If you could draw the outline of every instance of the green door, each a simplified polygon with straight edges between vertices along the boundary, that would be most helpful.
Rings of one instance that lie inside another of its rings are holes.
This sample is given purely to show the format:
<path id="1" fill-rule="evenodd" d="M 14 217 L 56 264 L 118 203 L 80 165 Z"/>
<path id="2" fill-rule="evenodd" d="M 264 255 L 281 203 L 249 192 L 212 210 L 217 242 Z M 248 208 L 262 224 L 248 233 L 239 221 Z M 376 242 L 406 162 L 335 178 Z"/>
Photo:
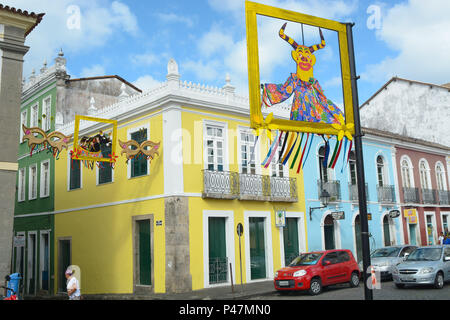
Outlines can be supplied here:
<path id="1" fill-rule="evenodd" d="M 215 283 L 227 282 L 227 275 L 228 265 L 227 261 L 226 248 L 225 222 L 225 218 L 217 217 L 211 217 L 208 219 L 209 235 L 209 278 L 210 284 Z"/>
<path id="2" fill-rule="evenodd" d="M 251 280 L 257 279 L 266 278 L 266 272 L 265 249 L 264 226 L 264 218 L 249 218 L 250 236 L 250 252 L 251 274 Z"/>
<path id="3" fill-rule="evenodd" d="M 416 236 L 416 225 L 414 224 L 409 224 L 410 240 L 410 244 L 413 245 L 417 245 Z"/>
<path id="4" fill-rule="evenodd" d="M 328 215 L 325 219 L 324 224 L 325 248 L 325 250 L 330 250 L 335 249 L 335 244 L 334 225 L 334 219 L 330 216 L 332 215 Z"/>
<path id="5" fill-rule="evenodd" d="M 390 230 L 388 218 L 386 215 L 383 219 L 383 223 L 384 237 L 384 245 L 386 246 L 390 246 L 391 244 L 390 234 Z"/>
<path id="6" fill-rule="evenodd" d="M 60 260 L 59 258 L 60 263 L 59 272 L 59 291 L 61 292 L 65 292 L 66 290 L 66 283 L 65 272 L 67 268 L 71 265 L 71 245 L 70 240 L 60 240 L 59 244 L 59 248 L 60 252 L 59 251 Z"/>
<path id="7" fill-rule="evenodd" d="M 151 249 L 150 226 L 150 220 L 140 220 L 136 222 L 138 226 L 139 256 L 139 284 L 144 285 L 151 285 Z"/>
<path id="8" fill-rule="evenodd" d="M 299 253 L 298 220 L 297 218 L 286 218 L 286 224 L 283 231 L 284 243 L 285 265 L 289 265 L 292 260 L 297 257 Z"/>

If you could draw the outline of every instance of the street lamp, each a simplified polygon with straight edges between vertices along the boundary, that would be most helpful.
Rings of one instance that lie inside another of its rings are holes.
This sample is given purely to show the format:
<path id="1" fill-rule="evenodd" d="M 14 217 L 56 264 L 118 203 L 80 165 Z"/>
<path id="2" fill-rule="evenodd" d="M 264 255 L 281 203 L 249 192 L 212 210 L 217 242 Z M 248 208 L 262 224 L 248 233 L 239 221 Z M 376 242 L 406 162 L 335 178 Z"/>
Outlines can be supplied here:
<path id="1" fill-rule="evenodd" d="M 310 207 L 309 212 L 310 217 L 310 221 L 312 221 L 312 211 L 316 209 L 322 209 L 327 207 L 329 203 L 330 195 L 327 190 L 323 189 L 321 193 L 319 198 L 323 206 L 319 207 Z"/>

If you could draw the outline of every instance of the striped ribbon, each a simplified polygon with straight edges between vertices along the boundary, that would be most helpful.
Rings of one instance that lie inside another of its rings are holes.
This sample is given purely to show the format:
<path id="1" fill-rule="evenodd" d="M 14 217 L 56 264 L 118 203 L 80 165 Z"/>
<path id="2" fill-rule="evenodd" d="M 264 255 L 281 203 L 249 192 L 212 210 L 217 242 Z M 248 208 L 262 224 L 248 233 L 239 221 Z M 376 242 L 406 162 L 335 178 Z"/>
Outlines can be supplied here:
<path id="1" fill-rule="evenodd" d="M 303 139 L 304 135 L 304 133 L 302 133 L 299 145 L 298 146 L 298 147 L 293 160 L 291 164 L 290 169 L 293 169 L 298 156 L 301 149 Z"/>
<path id="2" fill-rule="evenodd" d="M 299 164 L 297 170 L 297 174 L 299 173 L 302 163 L 302 162 L 306 148 L 307 144 L 308 144 L 309 134 L 308 132 L 307 134 L 307 138 L 305 142 L 305 145 L 303 150 L 302 155 L 300 159 Z"/>
<path id="3" fill-rule="evenodd" d="M 289 158 L 290 158 L 291 154 L 294 149 L 295 146 L 298 139 L 299 134 L 297 133 L 296 132 L 296 136 L 294 141 L 291 147 L 290 148 L 288 153 L 283 160 L 283 165 L 287 165 L 285 164 L 287 163 Z"/>
<path id="4" fill-rule="evenodd" d="M 302 165 L 302 169 L 304 165 L 305 164 L 310 152 L 312 144 L 314 138 L 314 134 L 312 134 L 309 146 L 308 151 Z"/>
<path id="5" fill-rule="evenodd" d="M 277 149 L 280 142 L 281 141 L 282 133 L 280 133 L 279 138 L 275 141 L 277 141 L 271 154 L 267 162 L 264 166 L 264 168 L 267 168 L 270 164 L 272 161 L 274 157 L 277 152 Z"/>
<path id="6" fill-rule="evenodd" d="M 272 150 L 274 147 L 276 143 L 278 137 L 278 133 L 277 131 L 277 135 L 273 141 L 270 147 L 266 157 L 262 163 L 262 165 L 265 165 L 271 154 Z"/>
<path id="7" fill-rule="evenodd" d="M 334 160 L 331 168 L 334 169 L 335 166 L 341 150 L 342 144 L 343 141 L 341 139 L 340 144 L 338 141 L 339 146 L 336 156 Z"/>
<path id="8" fill-rule="evenodd" d="M 280 155 L 284 155 L 285 148 L 287 144 L 289 133 L 290 132 L 286 132 L 285 135 L 282 147 L 280 151 Z M 278 160 L 278 164 L 280 162 L 281 158 L 281 156 L 280 157 Z"/>

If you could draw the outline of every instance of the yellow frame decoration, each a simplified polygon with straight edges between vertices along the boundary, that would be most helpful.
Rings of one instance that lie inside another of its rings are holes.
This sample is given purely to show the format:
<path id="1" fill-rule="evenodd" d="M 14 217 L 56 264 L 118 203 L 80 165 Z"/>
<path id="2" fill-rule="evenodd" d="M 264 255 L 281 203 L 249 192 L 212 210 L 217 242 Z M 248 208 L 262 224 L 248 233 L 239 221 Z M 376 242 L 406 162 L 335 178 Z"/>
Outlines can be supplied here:
<path id="1" fill-rule="evenodd" d="M 321 18 L 261 4 L 248 1 L 245 2 L 247 43 L 248 69 L 250 114 L 250 125 L 259 134 L 260 129 L 302 132 L 320 134 L 335 135 L 342 138 L 344 131 L 346 136 L 355 134 L 353 108 L 351 79 L 349 55 L 349 50 L 347 40 L 347 31 L 346 24 L 331 20 Z M 303 121 L 279 119 L 274 118 L 272 113 L 264 119 L 261 109 L 260 74 L 259 67 L 259 57 L 257 27 L 257 15 L 265 16 L 285 20 L 335 31 L 338 33 L 341 68 L 341 75 L 343 90 L 345 121 L 345 125 L 339 128 L 335 125 L 324 123 L 319 123 Z"/>
<path id="2" fill-rule="evenodd" d="M 93 117 L 79 115 L 75 115 L 75 126 L 74 139 L 73 148 L 75 153 L 81 148 L 78 143 L 79 137 L 79 131 L 80 121 L 82 120 L 95 122 L 102 123 L 113 124 L 112 143 L 111 149 L 112 155 L 116 155 L 115 154 L 117 139 L 117 120 L 113 120 L 97 118 Z M 98 162 L 108 162 L 113 163 L 116 161 L 114 157 L 110 158 L 103 158 L 90 156 L 78 155 L 76 157 L 77 160 L 84 160 Z"/>

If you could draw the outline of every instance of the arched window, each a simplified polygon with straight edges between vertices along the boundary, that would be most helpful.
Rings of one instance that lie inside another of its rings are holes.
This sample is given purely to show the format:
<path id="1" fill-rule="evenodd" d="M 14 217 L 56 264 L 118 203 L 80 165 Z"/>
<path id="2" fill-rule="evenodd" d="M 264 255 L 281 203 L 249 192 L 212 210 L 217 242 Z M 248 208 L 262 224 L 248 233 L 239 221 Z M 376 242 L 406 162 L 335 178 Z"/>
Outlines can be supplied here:
<path id="1" fill-rule="evenodd" d="M 422 189 L 431 189 L 431 187 L 429 177 L 429 168 L 427 163 L 425 162 L 427 161 L 422 160 L 419 165 L 420 178 Z"/>
<path id="2" fill-rule="evenodd" d="M 378 156 L 377 159 L 377 177 L 378 185 L 381 187 L 385 185 L 386 185 L 386 169 L 384 160 L 382 156 Z"/>
<path id="3" fill-rule="evenodd" d="M 445 176 L 445 172 L 444 171 L 441 163 L 438 163 L 436 166 L 436 172 L 437 188 L 442 191 L 446 190 Z"/>
<path id="4" fill-rule="evenodd" d="M 407 159 L 403 159 L 401 163 L 402 184 L 404 188 L 409 188 L 413 187 L 412 178 L 411 180 L 412 175 L 412 172 L 410 164 L 408 160 Z"/>

